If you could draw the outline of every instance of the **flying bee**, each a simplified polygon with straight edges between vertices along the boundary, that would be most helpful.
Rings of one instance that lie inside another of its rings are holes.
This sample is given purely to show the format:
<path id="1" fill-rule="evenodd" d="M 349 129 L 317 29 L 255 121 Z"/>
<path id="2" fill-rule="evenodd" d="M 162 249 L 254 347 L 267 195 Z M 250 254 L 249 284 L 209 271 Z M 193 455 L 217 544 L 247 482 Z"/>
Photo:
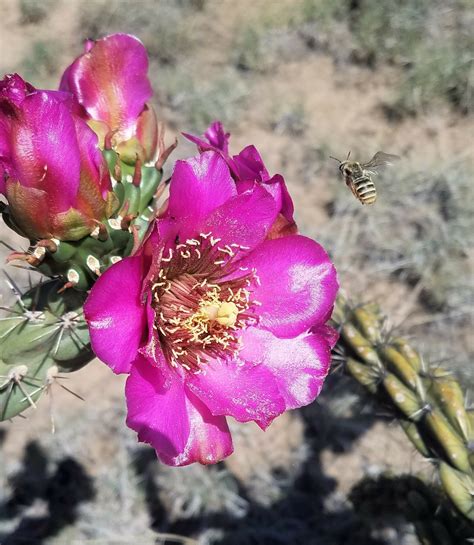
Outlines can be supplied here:
<path id="1" fill-rule="evenodd" d="M 358 199 L 361 204 L 366 205 L 372 204 L 376 201 L 377 193 L 375 185 L 370 176 L 377 175 L 376 168 L 390 165 L 395 161 L 399 159 L 399 156 L 393 155 L 379 151 L 366 163 L 361 163 L 354 161 L 349 161 L 350 151 L 345 161 L 341 161 L 335 157 L 331 157 L 339 162 L 339 169 L 343 177 L 346 184 L 351 190 L 354 196 Z"/>

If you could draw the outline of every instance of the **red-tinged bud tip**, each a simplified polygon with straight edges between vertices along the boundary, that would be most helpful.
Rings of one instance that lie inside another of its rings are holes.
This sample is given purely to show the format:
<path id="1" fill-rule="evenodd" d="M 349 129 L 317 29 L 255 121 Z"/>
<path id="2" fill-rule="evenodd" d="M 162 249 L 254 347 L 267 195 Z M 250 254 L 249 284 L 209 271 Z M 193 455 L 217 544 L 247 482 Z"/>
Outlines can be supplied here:
<path id="1" fill-rule="evenodd" d="M 159 156 L 155 164 L 155 168 L 159 171 L 163 168 L 164 163 L 165 163 L 169 156 L 177 146 L 178 142 L 177 137 L 175 137 L 175 139 L 173 143 L 165 149 L 162 152 L 161 150 Z"/>
<path id="2" fill-rule="evenodd" d="M 58 248 L 58 244 L 52 239 L 44 239 L 37 242 L 37 246 L 40 247 L 46 248 L 50 253 L 54 253 L 56 252 Z"/>
<path id="3" fill-rule="evenodd" d="M 141 171 L 142 163 L 141 159 L 137 155 L 132 182 L 136 187 L 139 187 L 141 181 L 142 175 Z"/>
<path id="4" fill-rule="evenodd" d="M 91 233 L 91 237 L 103 242 L 107 240 L 109 236 L 108 233 L 107 229 L 105 225 L 99 222 L 96 222 L 96 226 L 92 232 Z"/>
<path id="5" fill-rule="evenodd" d="M 128 230 L 132 221 L 138 216 L 135 214 L 128 214 L 124 216 L 121 221 L 121 229 L 124 230 Z"/>
<path id="6" fill-rule="evenodd" d="M 59 289 L 57 293 L 60 294 L 64 292 L 68 289 L 70 289 L 76 286 L 78 282 L 68 281 Z"/>
<path id="7" fill-rule="evenodd" d="M 121 167 L 119 162 L 117 162 L 114 167 L 114 170 L 113 175 L 115 180 L 119 182 L 122 180 L 122 172 Z"/>
<path id="8" fill-rule="evenodd" d="M 113 148 L 113 138 L 117 130 L 112 130 L 108 132 L 107 133 L 104 138 L 104 149 L 107 150 L 112 150 Z"/>

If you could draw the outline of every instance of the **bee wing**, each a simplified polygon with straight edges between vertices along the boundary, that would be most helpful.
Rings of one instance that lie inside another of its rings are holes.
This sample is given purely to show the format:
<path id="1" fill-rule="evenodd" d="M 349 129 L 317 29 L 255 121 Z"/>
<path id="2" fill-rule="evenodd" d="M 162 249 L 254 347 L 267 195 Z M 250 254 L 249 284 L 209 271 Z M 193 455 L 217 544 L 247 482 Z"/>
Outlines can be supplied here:
<path id="1" fill-rule="evenodd" d="M 391 165 L 396 161 L 400 159 L 399 155 L 388 154 L 381 151 L 378 151 L 372 158 L 370 161 L 362 165 L 363 168 L 366 169 L 374 168 L 382 166 L 387 166 Z"/>

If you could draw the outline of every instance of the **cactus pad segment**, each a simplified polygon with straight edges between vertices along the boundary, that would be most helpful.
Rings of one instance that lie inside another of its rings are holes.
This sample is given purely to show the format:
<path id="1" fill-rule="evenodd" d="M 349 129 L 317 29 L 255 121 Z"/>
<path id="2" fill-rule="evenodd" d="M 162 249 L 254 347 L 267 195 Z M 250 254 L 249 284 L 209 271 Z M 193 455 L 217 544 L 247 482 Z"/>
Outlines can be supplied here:
<path id="1" fill-rule="evenodd" d="M 16 304 L 9 309 L 6 316 L 0 320 L 0 421 L 9 419 L 19 414 L 29 407 L 35 407 L 36 402 L 45 391 L 52 371 L 66 373 L 79 369 L 95 357 L 90 347 L 87 325 L 81 311 L 86 294 L 71 289 L 58 293 L 63 284 L 58 280 L 43 283 L 18 296 Z"/>

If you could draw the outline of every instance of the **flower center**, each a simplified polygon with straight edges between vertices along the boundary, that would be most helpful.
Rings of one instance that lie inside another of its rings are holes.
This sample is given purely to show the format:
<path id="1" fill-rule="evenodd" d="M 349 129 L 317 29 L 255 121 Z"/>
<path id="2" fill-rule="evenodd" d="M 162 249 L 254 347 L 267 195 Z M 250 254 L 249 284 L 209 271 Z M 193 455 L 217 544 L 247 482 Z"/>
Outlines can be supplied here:
<path id="1" fill-rule="evenodd" d="M 256 278 L 255 270 L 250 272 L 234 263 L 236 254 L 242 247 L 238 245 L 219 247 L 220 239 L 215 239 L 208 234 L 195 239 L 187 240 L 185 244 L 179 244 L 162 259 L 162 267 L 152 287 L 155 316 L 154 327 L 159 337 L 162 349 L 169 363 L 174 367 L 180 366 L 188 371 L 199 372 L 202 365 L 211 359 L 234 357 L 241 347 L 238 331 L 258 321 L 252 308 L 260 304 L 251 298 L 251 287 Z"/>

